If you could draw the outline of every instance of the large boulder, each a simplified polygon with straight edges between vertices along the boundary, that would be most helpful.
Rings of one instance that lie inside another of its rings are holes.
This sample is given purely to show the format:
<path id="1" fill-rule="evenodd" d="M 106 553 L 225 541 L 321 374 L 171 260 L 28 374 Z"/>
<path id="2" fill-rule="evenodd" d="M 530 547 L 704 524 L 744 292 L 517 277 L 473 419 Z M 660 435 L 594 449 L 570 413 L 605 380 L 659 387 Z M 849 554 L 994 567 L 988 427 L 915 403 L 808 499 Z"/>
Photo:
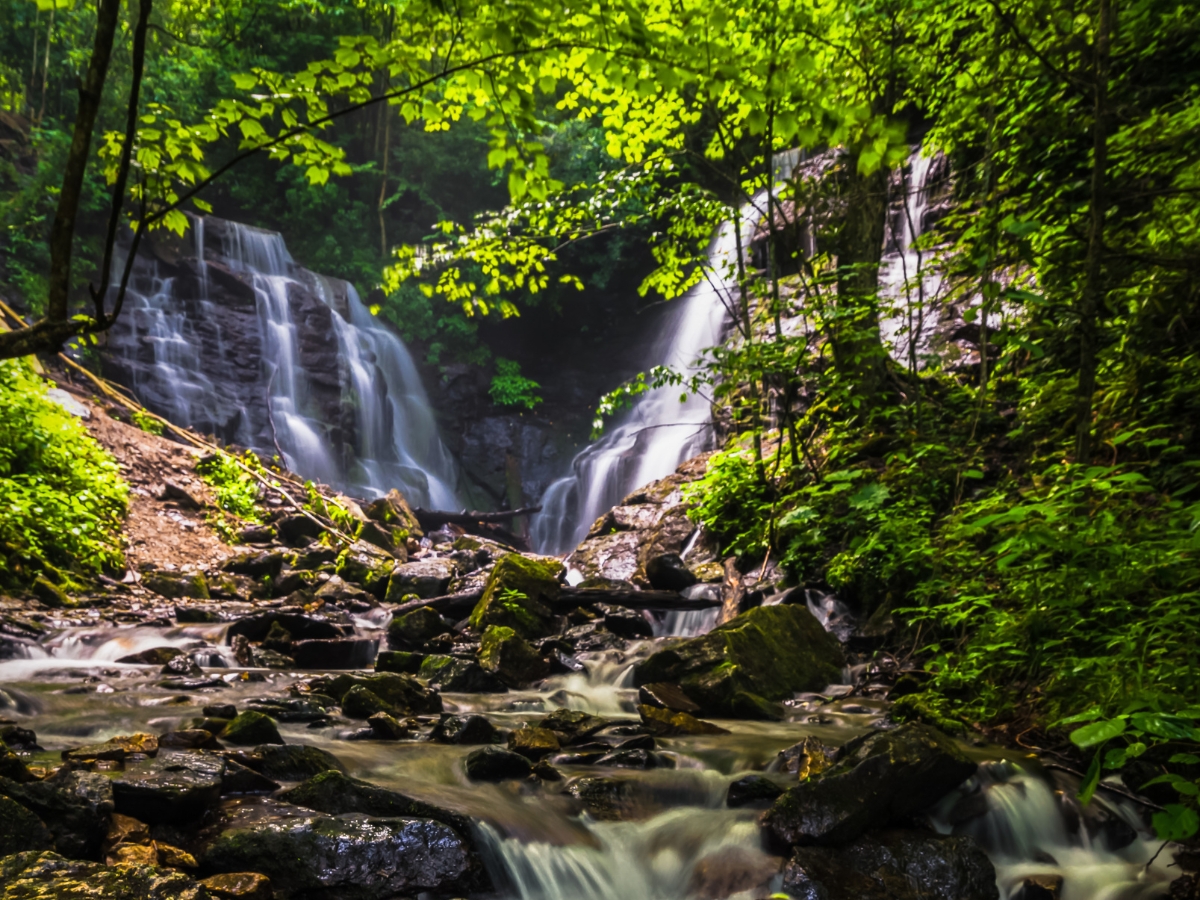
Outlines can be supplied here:
<path id="1" fill-rule="evenodd" d="M 393 488 L 386 496 L 377 499 L 364 508 L 364 513 L 368 518 L 382 525 L 406 531 L 408 536 L 421 537 L 423 533 L 416 515 L 401 492 Z"/>
<path id="2" fill-rule="evenodd" d="M 468 778 L 474 781 L 483 781 L 496 782 L 527 777 L 533 769 L 530 762 L 522 755 L 494 746 L 484 746 L 468 754 L 465 761 L 465 770 Z"/>
<path id="3" fill-rule="evenodd" d="M 203 849 L 200 862 L 205 873 L 257 871 L 269 877 L 274 890 L 286 897 L 302 897 L 308 900 L 375 900 L 451 890 L 473 871 L 469 845 L 460 833 L 445 824 L 426 818 L 381 817 L 369 818 L 359 815 L 325 815 L 286 805 L 258 803 L 229 809 L 219 834 Z"/>
<path id="4" fill-rule="evenodd" d="M 360 586 L 378 597 L 384 596 L 388 586 L 390 576 L 396 567 L 396 561 L 393 556 L 380 548 L 361 540 L 357 540 L 339 554 L 336 564 L 336 574 L 347 583 Z"/>
<path id="5" fill-rule="evenodd" d="M 241 713 L 228 723 L 219 736 L 228 743 L 240 745 L 285 744 L 273 719 L 262 712 L 248 710 Z"/>
<path id="6" fill-rule="evenodd" d="M 352 777 L 338 771 L 329 771 L 313 777 L 294 788 L 281 793 L 278 799 L 297 806 L 332 815 L 359 813 L 377 817 L 397 817 L 431 819 L 453 827 L 464 835 L 469 834 L 470 820 L 462 815 Z"/>
<path id="7" fill-rule="evenodd" d="M 113 780 L 112 785 L 116 812 L 149 823 L 179 823 L 198 818 L 209 808 L 216 805 L 221 795 L 226 762 L 222 756 L 201 751 L 161 751 L 156 757 L 131 764 Z"/>
<path id="8" fill-rule="evenodd" d="M 55 853 L 31 851 L 0 858 L 0 897 L 4 900 L 207 900 L 211 896 L 190 878 L 177 870 L 146 865 L 122 865 L 106 866 L 99 863 L 68 859 Z"/>
<path id="9" fill-rule="evenodd" d="M 398 650 L 419 650 L 431 639 L 449 631 L 450 625 L 437 611 L 429 607 L 422 607 L 394 618 L 389 624 L 387 632 L 389 647 Z"/>
<path id="10" fill-rule="evenodd" d="M 536 558 L 510 553 L 497 560 L 482 595 L 470 618 L 471 627 L 483 632 L 489 625 L 498 625 L 510 628 L 526 639 L 545 637 L 554 632 L 551 604 L 557 599 L 560 588 L 559 580 L 565 571 L 562 562 L 552 558 Z"/>
<path id="11" fill-rule="evenodd" d="M 678 682 L 688 697 L 699 704 L 705 714 L 734 718 L 771 718 L 770 703 L 790 699 L 796 692 L 815 691 L 839 680 L 845 661 L 841 646 L 804 607 L 779 605 L 755 608 L 697 638 L 686 640 L 656 653 L 634 668 L 634 682 L 639 685 L 661 682 Z"/>
<path id="12" fill-rule="evenodd" d="M 0 792 L 36 815 L 52 834 L 56 851 L 74 858 L 98 859 L 101 845 L 107 832 L 109 819 L 114 809 L 113 788 L 109 779 L 103 775 L 64 767 L 52 777 L 43 781 L 22 784 L 0 777 Z"/>
<path id="13" fill-rule="evenodd" d="M 842 750 L 838 763 L 821 775 L 791 788 L 773 805 L 764 822 L 786 844 L 840 845 L 853 840 L 869 828 L 886 827 L 934 804 L 973 774 L 977 767 L 951 739 L 926 724 L 910 723 L 891 731 L 875 732 L 851 742 Z"/>
<path id="14" fill-rule="evenodd" d="M 479 662 L 483 669 L 496 677 L 510 688 L 518 689 L 527 687 L 533 682 L 541 680 L 550 674 L 549 664 L 519 635 L 511 628 L 498 625 L 490 625 L 482 636 L 478 656 Z"/>
<path id="15" fill-rule="evenodd" d="M 419 672 L 419 677 L 426 680 L 431 688 L 452 693 L 501 693 L 507 690 L 506 685 L 493 675 L 486 671 L 475 661 L 447 655 L 436 654 L 428 656 L 423 660 Z"/>
<path id="16" fill-rule="evenodd" d="M 320 748 L 302 744 L 265 744 L 248 751 L 236 751 L 229 754 L 231 761 L 235 761 L 267 778 L 279 781 L 300 781 L 328 771 L 345 771 L 343 764 L 332 754 Z"/>
<path id="17" fill-rule="evenodd" d="M 454 565 L 450 560 L 442 558 L 430 558 L 406 563 L 395 567 L 387 588 L 386 598 L 388 602 L 401 602 L 407 595 L 415 595 L 423 600 L 443 595 L 447 592 L 450 582 L 456 571 Z"/>
<path id="18" fill-rule="evenodd" d="M 985 852 L 969 838 L 936 836 L 924 832 L 895 830 L 867 833 L 844 848 L 797 847 L 785 868 L 783 886 L 788 895 L 801 900 L 972 900 L 997 900 L 999 895 L 994 868 Z"/>
<path id="19" fill-rule="evenodd" d="M 386 711 L 394 715 L 398 712 L 404 715 L 438 713 L 442 711 L 441 699 L 437 694 L 424 686 L 411 675 L 399 673 L 384 672 L 368 676 L 342 674 L 332 678 L 314 680 L 312 688 L 331 697 L 341 703 L 352 687 L 362 686 L 378 697 L 387 705 Z"/>
<path id="20" fill-rule="evenodd" d="M 53 838 L 47 828 L 36 815 L 7 796 L 0 795 L 0 857 L 31 850 L 48 850 L 53 848 Z"/>

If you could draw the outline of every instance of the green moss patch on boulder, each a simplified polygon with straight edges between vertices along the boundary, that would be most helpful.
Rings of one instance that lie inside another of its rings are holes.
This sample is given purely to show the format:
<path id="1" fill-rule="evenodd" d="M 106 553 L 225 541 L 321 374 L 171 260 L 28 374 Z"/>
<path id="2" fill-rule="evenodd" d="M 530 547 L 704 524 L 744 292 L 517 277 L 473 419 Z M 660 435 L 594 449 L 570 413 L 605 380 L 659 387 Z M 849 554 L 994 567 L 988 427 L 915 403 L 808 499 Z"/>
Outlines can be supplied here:
<path id="1" fill-rule="evenodd" d="M 560 586 L 559 580 L 565 570 L 561 561 L 551 558 L 534 558 L 513 553 L 502 557 L 497 561 L 484 589 L 484 593 L 471 615 L 470 625 L 481 632 L 489 625 L 498 625 L 510 628 L 522 637 L 528 639 L 548 636 L 553 632 L 551 603 L 558 597 Z"/>
<path id="2" fill-rule="evenodd" d="M 220 737 L 228 743 L 240 745 L 281 744 L 285 743 L 278 731 L 275 721 L 263 713 L 252 711 L 246 711 L 234 718 L 221 732 Z"/>
<path id="3" fill-rule="evenodd" d="M 394 618 L 389 624 L 387 632 L 389 647 L 398 650 L 420 650 L 427 641 L 448 631 L 450 626 L 437 611 L 429 607 L 421 607 Z"/>
<path id="4" fill-rule="evenodd" d="M 815 691 L 839 680 L 845 660 L 841 646 L 803 606 L 778 605 L 753 609 L 699 637 L 686 640 L 656 653 L 634 668 L 634 682 L 639 685 L 661 682 L 678 682 L 687 696 L 698 704 L 705 714 L 731 718 L 774 718 L 772 704 L 792 697 L 795 692 Z"/>
<path id="5" fill-rule="evenodd" d="M 511 628 L 498 625 L 490 625 L 482 636 L 478 657 L 480 664 L 484 670 L 497 677 L 509 687 L 518 689 L 549 676 L 549 664 L 519 635 Z"/>
<path id="6" fill-rule="evenodd" d="M 0 885 L 3 889 L 2 897 L 23 900 L 153 900 L 206 900 L 210 895 L 190 878 L 179 871 L 154 866 L 132 865 L 105 866 L 98 863 L 67 859 L 55 853 L 30 851 L 0 859 Z"/>

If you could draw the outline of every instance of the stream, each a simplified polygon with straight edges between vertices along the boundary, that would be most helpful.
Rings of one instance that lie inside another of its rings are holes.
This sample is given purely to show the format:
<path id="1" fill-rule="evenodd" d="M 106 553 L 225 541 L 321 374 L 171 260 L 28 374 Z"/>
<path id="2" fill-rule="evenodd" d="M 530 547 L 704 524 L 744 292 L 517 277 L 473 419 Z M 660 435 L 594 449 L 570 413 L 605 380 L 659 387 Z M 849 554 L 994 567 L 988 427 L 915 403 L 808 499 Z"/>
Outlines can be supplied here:
<path id="1" fill-rule="evenodd" d="M 352 775 L 471 817 L 484 864 L 501 900 L 674 900 L 766 897 L 781 888 L 781 858 L 773 854 L 758 823 L 763 808 L 729 808 L 725 800 L 730 783 L 749 773 L 764 773 L 783 787 L 790 782 L 778 765 L 779 753 L 809 735 L 834 746 L 886 723 L 884 702 L 848 696 L 848 686 L 831 685 L 825 692 L 797 697 L 783 722 L 719 721 L 729 734 L 659 738 L 656 769 L 609 769 L 573 764 L 569 749 L 549 759 L 565 779 L 606 774 L 623 782 L 618 820 L 599 820 L 580 810 L 553 782 L 472 783 L 464 774 L 463 759 L 471 748 L 421 739 L 393 742 L 365 739 L 345 720 L 299 715 L 295 722 L 274 707 L 284 741 L 314 745 L 335 754 Z M 321 673 L 236 668 L 224 636 L 227 624 L 170 627 L 64 628 L 19 649 L 19 657 L 0 661 L 0 717 L 35 731 L 42 749 L 29 759 L 30 765 L 57 766 L 61 750 L 138 732 L 160 733 L 188 728 L 206 704 L 234 704 L 240 709 L 269 708 L 296 698 L 291 686 Z M 982 764 L 977 774 L 929 813 L 928 823 L 941 833 L 970 835 L 985 849 L 995 865 L 1000 898 L 1034 898 L 1028 880 L 1061 878 L 1060 900 L 1132 900 L 1165 895 L 1172 873 L 1169 849 L 1147 864 L 1158 848 L 1133 804 L 1102 790 L 1086 811 L 1078 809 L 1070 780 L 994 748 L 967 746 L 968 753 Z M 631 666 L 650 652 L 654 641 L 638 641 L 623 649 L 580 655 L 587 672 L 551 676 L 532 689 L 503 693 L 442 695 L 446 713 L 481 714 L 500 730 L 514 729 L 557 709 L 575 709 L 635 726 L 638 691 L 630 685 Z M 192 691 L 160 686 L 157 668 L 115 662 L 128 654 L 164 645 L 186 649 L 208 665 Z M 359 636 L 378 638 L 387 616 L 379 610 L 357 622 Z M 689 624 L 678 614 L 658 623 L 658 632 Z"/>

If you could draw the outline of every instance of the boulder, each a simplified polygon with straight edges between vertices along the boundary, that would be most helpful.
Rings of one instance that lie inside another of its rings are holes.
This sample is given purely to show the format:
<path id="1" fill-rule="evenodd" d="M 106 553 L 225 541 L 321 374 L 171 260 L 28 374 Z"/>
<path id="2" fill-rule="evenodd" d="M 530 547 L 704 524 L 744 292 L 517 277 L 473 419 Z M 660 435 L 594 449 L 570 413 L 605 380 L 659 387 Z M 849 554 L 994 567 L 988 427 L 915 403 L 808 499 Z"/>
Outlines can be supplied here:
<path id="1" fill-rule="evenodd" d="M 221 783 L 221 796 L 233 794 L 255 794 L 272 793 L 280 788 L 280 784 L 232 758 L 227 760 Z"/>
<path id="2" fill-rule="evenodd" d="M 663 736 L 729 734 L 728 730 L 714 724 L 700 720 L 685 712 L 678 712 L 650 706 L 640 705 L 638 711 L 642 719 L 643 726 L 653 734 Z"/>
<path id="3" fill-rule="evenodd" d="M 359 813 L 377 817 L 430 819 L 451 826 L 464 835 L 470 834 L 470 819 L 462 815 L 352 777 L 335 770 L 317 775 L 280 794 L 278 799 L 296 806 L 332 815 Z"/>
<path id="4" fill-rule="evenodd" d="M 6 796 L 36 815 L 50 832 L 57 852 L 75 858 L 98 859 L 114 804 L 112 783 L 103 775 L 64 767 L 53 776 L 43 781 L 22 784 L 0 777 L 0 795 Z"/>
<path id="5" fill-rule="evenodd" d="M 5 900 L 116 900 L 208 900 L 209 894 L 188 876 L 176 870 L 147 865 L 123 865 L 105 866 L 99 863 L 68 859 L 55 853 L 30 851 L 0 859 L 0 882 Z"/>
<path id="6" fill-rule="evenodd" d="M 421 537 L 423 533 L 416 515 L 401 492 L 394 489 L 384 496 L 375 500 L 365 508 L 364 512 L 368 519 L 381 524 L 406 530 L 410 537 Z"/>
<path id="7" fill-rule="evenodd" d="M 0 725 L 0 742 L 12 750 L 22 752 L 35 752 L 43 750 L 38 744 L 35 732 L 30 729 L 23 728 L 14 724 Z"/>
<path id="8" fill-rule="evenodd" d="M 604 625 L 607 631 L 623 639 L 647 639 L 654 637 L 654 629 L 650 622 L 640 611 L 604 604 L 596 604 L 597 608 L 602 612 Z"/>
<path id="9" fill-rule="evenodd" d="M 320 694 L 311 693 L 295 697 L 257 697 L 246 699 L 245 704 L 247 709 L 263 713 L 281 722 L 307 722 L 318 721 L 329 717 L 329 709 L 336 705 L 331 697 L 326 697 Z"/>
<path id="10" fill-rule="evenodd" d="M 566 792 L 577 799 L 593 818 L 603 821 L 633 820 L 646 818 L 661 811 L 661 805 L 656 803 L 649 790 L 633 778 L 610 776 L 587 776 L 569 782 Z"/>
<path id="11" fill-rule="evenodd" d="M 425 658 L 425 654 L 405 651 L 380 651 L 377 656 L 375 662 L 375 671 L 380 672 L 405 673 L 414 675 L 418 673 L 421 665 Z"/>
<path id="12" fill-rule="evenodd" d="M 468 778 L 474 781 L 485 781 L 496 782 L 527 777 L 532 769 L 529 760 L 519 754 L 493 746 L 486 746 L 469 753 L 465 761 L 465 770 Z"/>
<path id="13" fill-rule="evenodd" d="M 339 553 L 335 568 L 336 574 L 348 583 L 360 586 L 378 597 L 382 597 L 388 588 L 389 579 L 396 564 L 394 557 L 374 545 L 361 541 L 355 541 L 353 545 Z"/>
<path id="14" fill-rule="evenodd" d="M 0 777 L 6 778 L 18 783 L 25 783 L 36 780 L 24 761 L 11 750 L 0 744 Z"/>
<path id="15" fill-rule="evenodd" d="M 511 628 L 490 624 L 482 636 L 478 655 L 479 663 L 485 671 L 493 675 L 510 688 L 519 689 L 527 687 L 533 682 L 541 680 L 549 675 L 549 665 L 527 642 Z"/>
<path id="16" fill-rule="evenodd" d="M 118 663 L 129 664 L 162 666 L 179 656 L 183 655 L 184 651 L 176 647 L 164 646 L 142 651 L 138 653 L 120 657 L 114 661 Z"/>
<path id="17" fill-rule="evenodd" d="M 489 625 L 498 625 L 510 628 L 525 639 L 532 639 L 547 636 L 553 632 L 551 605 L 558 595 L 560 587 L 559 580 L 565 570 L 561 562 L 552 558 L 534 558 L 511 553 L 499 558 L 488 579 L 481 598 L 470 616 L 470 626 L 481 632 Z"/>
<path id="18" fill-rule="evenodd" d="M 666 768 L 674 768 L 674 762 L 670 758 L 646 749 L 631 748 L 615 750 L 602 755 L 595 761 L 594 765 L 604 767 L 631 768 L 637 769 Z"/>
<path id="19" fill-rule="evenodd" d="M 773 718 L 772 704 L 792 697 L 795 692 L 814 691 L 840 679 L 845 659 L 841 646 L 804 607 L 782 606 L 757 607 L 697 638 L 684 640 L 656 653 L 634 668 L 634 682 L 639 685 L 661 682 L 678 682 L 688 697 L 699 704 L 707 714 L 733 718 Z"/>
<path id="20" fill-rule="evenodd" d="M 501 693 L 507 690 L 505 684 L 474 661 L 446 655 L 436 654 L 425 657 L 423 661 L 418 676 L 428 681 L 430 687 L 443 691 L 454 693 Z"/>
<path id="21" fill-rule="evenodd" d="M 513 731 L 510 735 L 508 742 L 509 750 L 519 754 L 532 761 L 536 761 L 560 749 L 560 744 L 554 732 L 544 728 L 524 726 Z"/>
<path id="22" fill-rule="evenodd" d="M 692 714 L 700 712 L 700 706 L 690 699 L 677 684 L 660 682 L 641 685 L 639 689 L 639 704 Z"/>
<path id="23" fill-rule="evenodd" d="M 440 713 L 442 709 L 441 700 L 437 693 L 425 687 L 411 675 L 389 672 L 366 676 L 343 674 L 331 678 L 314 680 L 312 684 L 313 690 L 326 694 L 340 703 L 352 687 L 361 685 L 369 690 L 388 705 L 388 711 L 394 715 L 398 712 L 404 715 Z"/>
<path id="24" fill-rule="evenodd" d="M 294 514 L 278 519 L 275 524 L 280 538 L 291 545 L 303 544 L 320 537 L 324 530 L 320 524 L 307 516 L 302 514 Z"/>
<path id="25" fill-rule="evenodd" d="M 226 873 L 203 879 L 199 883 L 210 895 L 218 900 L 272 900 L 273 894 L 269 878 L 259 873 L 242 872 L 240 873 Z"/>
<path id="26" fill-rule="evenodd" d="M 145 588 L 168 599 L 197 599 L 206 600 L 210 598 L 209 585 L 203 572 L 180 573 L 163 571 L 150 571 L 143 574 L 140 584 Z"/>
<path id="27" fill-rule="evenodd" d="M 274 721 L 264 713 L 248 710 L 241 713 L 229 723 L 219 736 L 226 742 L 238 745 L 283 744 L 283 740 Z"/>
<path id="28" fill-rule="evenodd" d="M 278 781 L 300 781 L 327 771 L 345 771 L 343 764 L 332 754 L 320 748 L 298 744 L 267 744 L 256 747 L 251 751 L 236 751 L 229 754 L 229 758 L 268 778 Z"/>
<path id="29" fill-rule="evenodd" d="M 232 873 L 256 871 L 268 877 L 276 892 L 286 897 L 374 900 L 450 890 L 471 871 L 470 849 L 463 837 L 453 828 L 431 819 L 321 815 L 281 804 L 233 809 L 227 816 L 220 833 L 203 849 L 201 862 L 205 872 Z"/>
<path id="30" fill-rule="evenodd" d="M 780 752 L 770 766 L 770 771 L 786 773 L 795 776 L 796 780 L 804 781 L 831 768 L 837 756 L 837 750 L 822 743 L 818 738 L 810 735 L 791 747 Z"/>
<path id="31" fill-rule="evenodd" d="M 388 646 L 397 650 L 420 650 L 427 641 L 448 631 L 450 626 L 442 616 L 430 607 L 422 607 L 394 618 L 389 624 L 387 632 Z"/>
<path id="32" fill-rule="evenodd" d="M 432 740 L 443 743 L 470 745 L 475 744 L 491 744 L 499 741 L 499 731 L 482 715 L 470 715 L 463 717 L 444 713 L 433 729 L 430 736 Z"/>
<path id="33" fill-rule="evenodd" d="M 388 713 L 381 711 L 368 717 L 367 723 L 374 737 L 380 740 L 388 740 L 392 741 L 408 739 L 413 734 L 407 725 Z"/>
<path id="34" fill-rule="evenodd" d="M 41 820 L 33 813 L 9 797 L 0 794 L 0 857 L 27 851 L 51 850 L 54 845 L 53 837 Z"/>
<path id="35" fill-rule="evenodd" d="M 403 539 L 397 544 L 397 536 L 392 529 L 371 521 L 364 521 L 360 525 L 356 536 L 356 540 L 368 543 L 379 548 L 403 561 L 407 558 L 406 550 Z"/>
<path id="36" fill-rule="evenodd" d="M 537 723 L 538 728 L 547 729 L 558 735 L 561 743 L 569 744 L 588 739 L 612 723 L 608 720 L 578 710 L 558 709 Z"/>
<path id="37" fill-rule="evenodd" d="M 182 654 L 174 657 L 164 664 L 160 670 L 161 674 L 185 678 L 201 678 L 203 673 L 201 668 L 193 656 L 189 654 Z"/>
<path id="38" fill-rule="evenodd" d="M 193 728 L 172 732 L 167 732 L 159 736 L 158 741 L 159 748 L 165 750 L 222 750 L 222 745 L 214 738 L 214 732 L 204 728 Z M 219 731 L 223 731 L 229 723 L 222 721 Z M 205 720 L 212 722 L 216 728 L 216 720 Z"/>
<path id="39" fill-rule="evenodd" d="M 388 703 L 368 688 L 362 685 L 354 685 L 345 695 L 342 699 L 342 713 L 345 717 L 353 719 L 368 719 L 373 716 L 382 713 L 390 715 L 402 713 L 398 708 Z"/>
<path id="40" fill-rule="evenodd" d="M 327 639 L 342 637 L 352 633 L 352 627 L 347 623 L 336 622 L 328 616 L 278 611 L 270 611 L 242 618 L 230 625 L 226 633 L 226 641 L 232 646 L 234 636 L 242 635 L 252 642 L 264 641 L 276 625 L 288 633 L 292 640 Z"/>
<path id="41" fill-rule="evenodd" d="M 658 590 L 681 591 L 698 582 L 696 575 L 689 569 L 678 553 L 663 553 L 648 558 L 645 563 L 646 578 L 652 588 Z"/>
<path id="42" fill-rule="evenodd" d="M 709 853 L 696 862 L 689 877 L 687 897 L 697 900 L 725 900 L 732 895 L 745 896 L 767 896 L 767 889 L 772 879 L 778 875 L 780 859 L 742 847 L 727 846 Z"/>
<path id="43" fill-rule="evenodd" d="M 234 556 L 225 561 L 221 567 L 224 571 L 247 576 L 256 580 L 260 580 L 266 577 L 273 579 L 278 577 L 282 570 L 284 563 L 284 553 L 280 551 L 252 551 Z"/>
<path id="44" fill-rule="evenodd" d="M 867 833 L 843 848 L 797 847 L 784 869 L 783 889 L 792 897 L 828 900 L 995 900 L 999 897 L 995 871 L 985 852 L 969 838 L 938 836 L 923 832 L 898 830 Z"/>
<path id="45" fill-rule="evenodd" d="M 446 594 L 451 580 L 455 574 L 455 567 L 451 560 L 440 558 L 431 558 L 408 562 L 395 567 L 387 588 L 386 601 L 391 602 L 401 602 L 405 596 L 414 595 L 422 599 L 428 599 Z"/>
<path id="46" fill-rule="evenodd" d="M 200 751 L 162 751 L 157 757 L 132 764 L 111 781 L 116 812 L 151 824 L 166 823 L 176 824 L 195 819 L 217 803 L 221 795 L 226 762 L 221 756 Z"/>
<path id="47" fill-rule="evenodd" d="M 375 657 L 379 641 L 369 638 L 336 638 L 297 641 L 291 645 L 291 655 L 296 667 L 304 669 L 346 669 L 365 668 L 371 665 Z"/>
<path id="48" fill-rule="evenodd" d="M 786 844 L 839 845 L 853 840 L 869 828 L 888 826 L 936 803 L 974 773 L 977 767 L 947 736 L 926 725 L 911 722 L 892 731 L 872 733 L 851 742 L 841 752 L 838 763 L 821 775 L 791 788 L 775 803 L 764 822 Z"/>
<path id="49" fill-rule="evenodd" d="M 738 808 L 750 805 L 770 805 L 784 792 L 784 788 L 762 775 L 752 774 L 730 783 L 726 798 L 726 805 L 731 808 Z"/>

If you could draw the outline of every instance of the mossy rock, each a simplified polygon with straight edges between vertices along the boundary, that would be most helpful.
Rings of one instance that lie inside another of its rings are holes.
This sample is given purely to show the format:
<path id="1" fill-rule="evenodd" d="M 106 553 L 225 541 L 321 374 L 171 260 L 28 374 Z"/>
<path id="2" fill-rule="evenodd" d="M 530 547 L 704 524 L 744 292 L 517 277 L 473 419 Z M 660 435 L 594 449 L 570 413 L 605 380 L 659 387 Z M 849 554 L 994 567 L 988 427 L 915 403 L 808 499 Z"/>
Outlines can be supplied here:
<path id="1" fill-rule="evenodd" d="M 926 691 L 907 694 L 898 698 L 893 704 L 889 712 L 892 718 L 898 722 L 920 722 L 934 727 L 950 734 L 964 734 L 968 728 L 963 722 L 948 715 L 946 698 L 935 692 Z"/>
<path id="2" fill-rule="evenodd" d="M 358 585 L 381 597 L 386 591 L 389 579 L 396 564 L 395 559 L 378 548 L 363 541 L 356 541 L 352 546 L 342 551 L 338 557 L 335 571 L 345 582 Z"/>
<path id="3" fill-rule="evenodd" d="M 448 631 L 449 626 L 445 619 L 435 610 L 426 606 L 411 611 L 393 619 L 389 625 L 387 633 L 389 646 L 395 649 L 419 649 L 429 640 Z"/>
<path id="4" fill-rule="evenodd" d="M 238 761 L 262 775 L 276 781 L 300 781 L 327 771 L 344 771 L 344 766 L 334 755 L 318 747 L 299 744 L 266 744 L 256 747 L 248 754 L 239 754 Z"/>
<path id="5" fill-rule="evenodd" d="M 423 661 L 418 676 L 427 681 L 431 688 L 454 693 L 504 693 L 507 689 L 506 685 L 474 661 L 447 655 L 435 654 L 426 657 Z"/>
<path id="6" fill-rule="evenodd" d="M 634 668 L 634 681 L 638 685 L 660 682 L 679 682 L 688 697 L 696 701 L 705 714 L 731 718 L 778 718 L 776 704 L 797 692 L 815 691 L 840 680 L 845 661 L 841 644 L 802 606 L 778 605 L 753 609 L 699 637 L 684 641 L 656 653 Z"/>
<path id="7" fill-rule="evenodd" d="M 441 558 L 431 558 L 413 561 L 396 566 L 392 573 L 388 584 L 385 598 L 387 602 L 403 602 L 410 594 L 422 599 L 428 599 L 444 595 L 448 591 L 450 583 L 456 572 L 455 566 L 450 560 Z"/>
<path id="8" fill-rule="evenodd" d="M 210 591 L 206 577 L 203 572 L 181 573 L 161 571 L 154 571 L 143 574 L 141 581 L 143 587 L 167 599 L 192 599 L 205 600 L 210 599 Z"/>
<path id="9" fill-rule="evenodd" d="M 48 607 L 55 608 L 75 608 L 77 604 L 66 592 L 43 576 L 38 576 L 30 588 L 35 597 Z"/>
<path id="10" fill-rule="evenodd" d="M 435 692 L 431 691 L 410 675 L 390 672 L 383 672 L 368 676 L 362 676 L 345 673 L 329 679 L 321 679 L 313 682 L 313 688 L 332 697 L 341 704 L 351 688 L 361 685 L 386 703 L 390 708 L 383 711 L 399 710 L 403 715 L 437 713 L 442 711 L 441 699 Z"/>
<path id="11" fill-rule="evenodd" d="M 381 673 L 388 673 L 417 674 L 425 657 L 423 654 L 405 651 L 380 651 L 375 662 L 375 671 Z"/>
<path id="12" fill-rule="evenodd" d="M 497 561 L 484 589 L 483 595 L 471 615 L 470 625 L 481 632 L 489 625 L 498 625 L 510 628 L 522 637 L 528 639 L 548 636 L 553 632 L 551 603 L 558 598 L 560 587 L 559 579 L 565 570 L 563 564 L 557 559 L 538 559 L 513 553 L 503 556 Z M 516 591 L 516 595 L 505 593 L 509 591 Z"/>
<path id="13" fill-rule="evenodd" d="M 211 896 L 189 877 L 176 870 L 144 865 L 119 865 L 111 866 L 65 858 L 55 853 L 30 851 L 0 859 L 0 882 L 3 892 L 0 896 L 14 900 L 207 900 Z"/>
<path id="14" fill-rule="evenodd" d="M 549 664 L 519 635 L 511 628 L 498 625 L 489 625 L 482 637 L 478 657 L 481 667 L 511 688 L 518 689 L 549 676 Z"/>
<path id="15" fill-rule="evenodd" d="M 32 812 L 9 797 L 0 794 L 0 857 L 32 850 L 48 850 L 53 848 L 53 838 L 43 822 Z"/>
<path id="16" fill-rule="evenodd" d="M 281 744 L 285 743 L 279 733 L 275 721 L 263 713 L 252 711 L 247 711 L 239 714 L 225 727 L 220 736 L 222 740 L 237 745 Z"/>
<path id="17" fill-rule="evenodd" d="M 342 700 L 342 713 L 345 717 L 353 719 L 366 719 L 378 713 L 386 713 L 394 716 L 403 714 L 402 710 L 386 702 L 376 694 L 363 685 L 355 685 L 345 695 Z"/>

